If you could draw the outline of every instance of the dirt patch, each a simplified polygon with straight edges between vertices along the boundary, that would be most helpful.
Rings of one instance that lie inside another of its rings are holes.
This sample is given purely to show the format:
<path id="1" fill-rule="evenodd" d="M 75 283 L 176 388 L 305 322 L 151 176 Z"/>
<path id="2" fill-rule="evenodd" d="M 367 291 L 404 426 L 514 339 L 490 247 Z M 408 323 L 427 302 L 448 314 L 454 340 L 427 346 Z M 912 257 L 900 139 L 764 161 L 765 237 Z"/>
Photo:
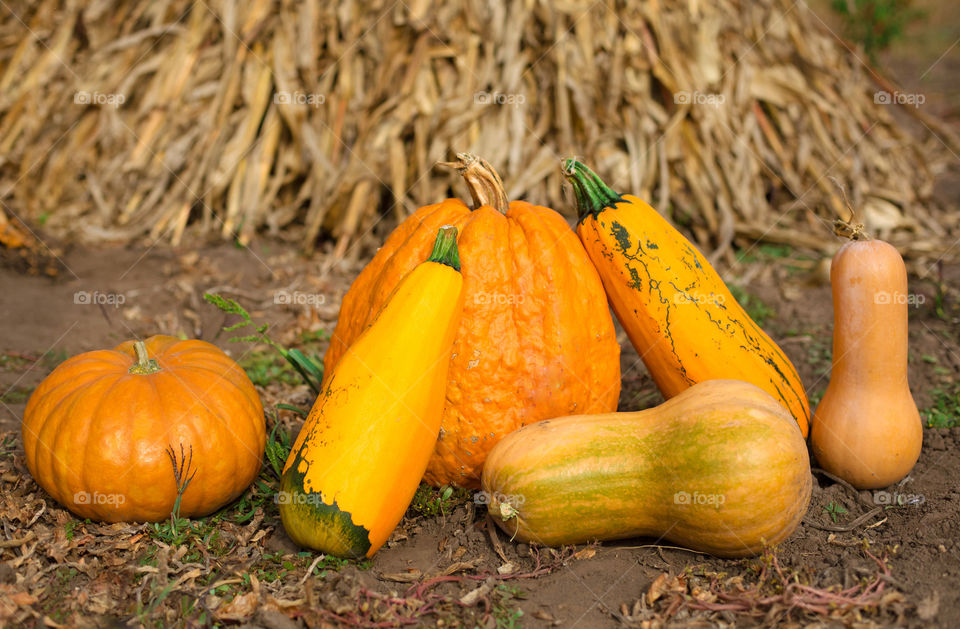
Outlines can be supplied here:
<path id="1" fill-rule="evenodd" d="M 340 300 L 357 267 L 322 268 L 323 256 L 305 260 L 281 243 L 265 242 L 252 251 L 223 246 L 187 251 L 119 249 L 73 250 L 64 259 L 70 271 L 56 281 L 0 269 L 0 289 L 8 316 L 0 348 L 0 386 L 3 391 L 0 477 L 2 484 L 0 558 L 0 619 L 15 626 L 33 626 L 43 620 L 89 627 L 130 620 L 152 626 L 248 621 L 271 627 L 418 623 L 492 626 L 655 626 L 666 621 L 765 625 L 833 616 L 839 621 L 918 626 L 945 625 L 960 614 L 960 594 L 951 586 L 960 576 L 960 549 L 953 533 L 960 528 L 960 493 L 954 481 L 960 473 L 960 429 L 926 429 L 921 459 L 906 482 L 883 492 L 855 492 L 818 473 L 805 524 L 772 554 L 750 560 L 720 560 L 642 540 L 553 550 L 515 543 L 490 529 L 484 508 L 463 493 L 427 514 L 411 510 L 384 549 L 370 562 L 344 562 L 299 551 L 284 534 L 271 495 L 277 480 L 268 467 L 241 501 L 183 531 L 151 525 L 102 525 L 78 521 L 40 490 L 26 472 L 17 428 L 28 394 L 61 358 L 90 348 L 111 346 L 130 336 L 161 332 L 196 336 L 217 343 L 251 369 L 264 367 L 264 380 L 258 387 L 268 410 L 282 402 L 308 407 L 313 395 L 272 364 L 261 347 L 229 343 L 220 330 L 227 319 L 201 298 L 211 289 L 241 301 L 258 321 L 269 322 L 278 341 L 323 355 L 323 330 L 332 330 Z M 810 272 L 817 261 L 765 258 L 763 253 L 727 274 L 750 299 L 751 307 L 796 364 L 813 400 L 819 398 L 829 379 L 831 315 L 829 288 Z M 910 387 L 924 410 L 958 391 L 960 343 L 958 336 L 960 265 L 944 268 L 945 293 L 938 294 L 938 281 L 911 279 L 911 293 L 922 297 L 911 311 Z M 661 401 L 639 358 L 624 339 L 622 409 L 635 410 Z M 294 435 L 301 422 L 285 410 L 276 415 L 281 430 Z M 302 296 L 283 304 L 278 291 Z M 89 304 L 75 297 L 80 290 L 90 294 Z"/>

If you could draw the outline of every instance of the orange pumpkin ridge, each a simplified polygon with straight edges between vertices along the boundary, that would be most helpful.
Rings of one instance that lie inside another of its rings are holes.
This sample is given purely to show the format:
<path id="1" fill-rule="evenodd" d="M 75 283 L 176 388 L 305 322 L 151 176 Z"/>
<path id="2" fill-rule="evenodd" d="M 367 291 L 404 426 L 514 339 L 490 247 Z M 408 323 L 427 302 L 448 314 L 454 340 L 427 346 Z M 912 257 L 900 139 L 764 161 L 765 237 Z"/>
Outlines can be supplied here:
<path id="1" fill-rule="evenodd" d="M 473 210 L 456 198 L 414 211 L 390 236 L 344 296 L 338 321 L 324 361 L 326 379 L 349 346 L 372 322 L 399 281 L 428 254 L 438 228 L 446 223 L 458 227 L 458 245 L 464 282 L 464 308 L 452 352 L 440 438 L 424 478 L 430 483 L 477 487 L 485 455 L 499 439 L 526 423 L 573 413 L 609 412 L 616 409 L 620 388 L 619 349 L 601 280 L 574 232 L 563 217 L 551 209 L 516 200 L 505 207 L 498 176 L 483 160 L 460 154 L 459 167 L 477 204 Z"/>

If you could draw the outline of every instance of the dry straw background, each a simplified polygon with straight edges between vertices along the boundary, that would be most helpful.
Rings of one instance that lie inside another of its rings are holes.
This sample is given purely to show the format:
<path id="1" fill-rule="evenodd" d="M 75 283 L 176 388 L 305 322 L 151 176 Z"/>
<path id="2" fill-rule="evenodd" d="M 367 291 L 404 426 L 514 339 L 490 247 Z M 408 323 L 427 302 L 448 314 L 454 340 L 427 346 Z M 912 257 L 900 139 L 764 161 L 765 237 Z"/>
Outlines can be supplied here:
<path id="1" fill-rule="evenodd" d="M 60 237 L 83 241 L 185 242 L 186 238 L 238 238 L 242 244 L 265 232 L 297 240 L 307 251 L 329 237 L 337 254 L 356 257 L 378 245 L 384 228 L 421 206 L 464 191 L 454 173 L 434 166 L 457 150 L 479 153 L 500 169 L 510 196 L 549 205 L 572 217 L 563 189 L 559 159 L 578 154 L 619 191 L 637 193 L 684 226 L 713 257 L 731 260 L 735 238 L 747 245 L 760 238 L 830 253 L 839 242 L 829 234 L 833 219 L 847 214 L 835 181 L 845 186 L 869 232 L 892 241 L 909 257 L 936 259 L 957 240 L 958 208 L 936 205 L 933 183 L 959 149 L 952 134 L 917 108 L 875 104 L 878 89 L 896 90 L 868 70 L 803 3 L 773 0 L 543 1 L 534 0 L 248 1 L 69 1 L 11 2 L 0 30 L 0 200 L 9 213 Z"/>

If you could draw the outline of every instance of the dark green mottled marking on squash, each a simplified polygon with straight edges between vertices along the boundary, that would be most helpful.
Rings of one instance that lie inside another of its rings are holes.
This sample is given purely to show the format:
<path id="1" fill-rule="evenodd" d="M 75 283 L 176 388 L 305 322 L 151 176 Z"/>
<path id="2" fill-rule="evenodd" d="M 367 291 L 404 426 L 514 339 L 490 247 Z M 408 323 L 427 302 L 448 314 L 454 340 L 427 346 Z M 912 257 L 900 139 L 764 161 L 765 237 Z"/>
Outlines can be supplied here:
<path id="1" fill-rule="evenodd" d="M 629 233 L 625 227 L 620 223 L 614 220 L 611 224 L 611 232 L 617 242 L 617 245 L 622 252 L 627 256 L 627 252 L 631 247 Z M 639 241 L 638 244 L 638 253 L 643 250 L 639 250 Z"/>
<path id="2" fill-rule="evenodd" d="M 744 340 L 740 347 L 745 351 L 757 353 L 765 363 L 771 366 L 795 399 L 800 403 L 800 397 L 781 368 L 779 363 L 771 357 L 771 353 L 784 362 L 791 364 L 779 348 L 763 335 L 755 334 L 759 329 L 731 296 L 741 316 L 734 316 L 727 305 L 716 300 L 707 308 L 698 299 L 691 299 L 684 305 L 698 308 L 719 331 L 729 337 L 739 336 Z M 631 245 L 631 234 L 620 222 L 612 220 L 609 228 L 616 241 L 615 248 L 627 260 L 638 263 L 643 269 L 647 278 L 648 294 L 663 304 L 665 312 L 662 334 L 668 341 L 676 363 L 684 380 L 691 384 L 695 383 L 688 375 L 677 350 L 674 338 L 670 329 L 671 321 L 671 300 L 665 296 L 658 280 L 653 279 L 646 261 L 656 262 L 662 271 L 670 271 L 658 256 L 651 251 L 644 252 L 638 239 L 636 253 L 626 251 Z M 687 243 L 684 247 L 691 259 L 682 259 L 688 269 L 696 268 L 702 275 L 703 267 L 695 250 Z M 629 263 L 625 267 L 631 279 L 627 287 L 639 291 L 643 291 L 643 283 L 636 268 Z M 788 397 L 772 378 L 771 383 L 781 401 L 789 408 Z M 608 224 L 600 219 L 607 209 L 613 210 L 616 208 L 606 208 L 595 214 L 602 227 Z M 714 317 L 713 306 L 725 314 L 724 320 Z M 701 274 L 692 284 L 697 285 L 705 282 Z M 676 292 L 687 293 L 671 282 L 671 286 Z M 795 379 L 800 380 L 793 369 Z M 613 251 L 608 256 L 613 259 Z M 744 324 L 742 317 L 749 323 Z"/>
<path id="3" fill-rule="evenodd" d="M 293 511 L 293 515 L 302 521 L 316 522 L 316 526 L 325 528 L 329 536 L 339 539 L 348 550 L 348 557 L 356 559 L 364 557 L 371 547 L 368 529 L 353 522 L 351 513 L 340 509 L 334 499 L 330 505 L 324 502 L 322 493 L 304 490 L 304 479 L 311 463 L 303 459 L 302 452 L 309 442 L 309 438 L 304 442 L 293 463 L 281 477 L 280 491 L 285 493 L 288 502 L 285 509 Z M 306 471 L 302 473 L 298 471 L 302 462 L 306 463 Z"/>
<path id="4" fill-rule="evenodd" d="M 642 247 L 638 239 L 637 246 L 637 254 L 626 250 L 631 247 L 629 235 L 625 227 L 617 221 L 611 221 L 610 230 L 617 242 L 615 246 L 624 258 L 637 263 L 642 267 L 647 279 L 647 293 L 653 298 L 656 291 L 656 297 L 665 308 L 665 314 L 662 329 L 658 321 L 658 329 L 669 343 L 671 352 L 675 358 L 681 374 L 685 381 L 692 385 L 696 383 L 687 373 L 686 368 L 679 356 L 671 329 L 671 306 L 670 301 L 663 293 L 660 287 L 660 280 L 654 279 L 649 270 L 647 263 L 647 259 L 653 260 L 660 263 L 660 267 L 665 268 L 659 257 L 651 253 L 644 254 Z M 643 282 L 636 268 L 628 263 L 625 267 L 632 281 L 627 286 L 639 292 L 643 290 Z M 607 209 L 614 210 L 616 208 L 607 208 L 595 216 L 602 226 L 606 227 L 606 223 L 600 217 Z M 598 240 L 601 246 L 605 248 L 604 242 Z M 613 259 L 613 252 L 609 252 L 610 259 Z"/>
<path id="5" fill-rule="evenodd" d="M 663 327 L 658 324 L 658 333 L 669 341 L 672 354 L 684 380 L 692 384 L 678 353 L 670 328 L 671 303 L 665 296 L 659 281 L 653 280 L 647 261 L 659 266 L 658 276 L 669 277 L 670 267 L 654 253 L 660 247 L 646 237 L 647 252 L 643 247 L 640 234 L 632 234 L 615 216 L 620 204 L 633 205 L 606 185 L 601 178 L 574 158 L 564 162 L 564 172 L 573 184 L 580 222 L 591 216 L 616 240 L 613 248 L 625 258 L 624 268 L 629 276 L 628 288 L 639 292 L 644 290 L 642 280 L 635 264 L 642 266 L 647 278 L 647 304 L 657 298 L 665 311 Z M 771 367 L 781 382 L 770 379 L 770 384 L 787 408 L 793 408 L 786 398 L 792 397 L 801 408 L 805 408 L 801 394 L 792 384 L 780 363 L 786 363 L 793 378 L 800 383 L 797 372 L 780 348 L 765 334 L 729 294 L 723 298 L 732 300 L 735 305 L 728 306 L 715 300 L 708 304 L 696 299 L 689 299 L 688 303 L 699 310 L 721 333 L 731 339 L 741 337 L 740 347 L 745 351 L 757 353 L 765 363 Z M 688 286 L 682 289 L 671 282 L 675 297 L 678 292 L 688 297 L 693 287 L 703 284 L 704 265 L 696 248 L 675 229 L 665 234 L 684 255 L 679 256 L 679 262 L 697 276 Z M 615 251 L 608 251 L 602 239 L 597 238 L 603 256 L 613 262 Z M 724 281 L 718 276 L 709 278 L 707 285 Z M 636 251 L 630 251 L 633 236 L 637 237 Z M 782 384 L 786 384 L 789 394 L 784 394 Z"/>

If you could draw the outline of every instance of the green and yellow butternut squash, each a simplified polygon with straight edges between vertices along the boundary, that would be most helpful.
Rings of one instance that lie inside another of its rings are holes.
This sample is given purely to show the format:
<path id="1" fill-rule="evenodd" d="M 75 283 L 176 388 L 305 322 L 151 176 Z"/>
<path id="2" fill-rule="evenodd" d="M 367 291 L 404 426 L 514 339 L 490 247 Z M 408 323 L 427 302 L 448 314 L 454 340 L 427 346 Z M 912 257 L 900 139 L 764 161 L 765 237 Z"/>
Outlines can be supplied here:
<path id="1" fill-rule="evenodd" d="M 755 385 L 736 380 L 710 380 L 693 386 L 659 406 L 642 411 L 561 417 L 528 425 L 507 436 L 491 450 L 483 470 L 482 483 L 491 513 L 504 532 L 520 540 L 553 546 L 643 536 L 664 540 L 721 557 L 750 556 L 786 538 L 796 529 L 809 505 L 812 483 L 806 443 L 796 423 L 783 406 Z"/>

